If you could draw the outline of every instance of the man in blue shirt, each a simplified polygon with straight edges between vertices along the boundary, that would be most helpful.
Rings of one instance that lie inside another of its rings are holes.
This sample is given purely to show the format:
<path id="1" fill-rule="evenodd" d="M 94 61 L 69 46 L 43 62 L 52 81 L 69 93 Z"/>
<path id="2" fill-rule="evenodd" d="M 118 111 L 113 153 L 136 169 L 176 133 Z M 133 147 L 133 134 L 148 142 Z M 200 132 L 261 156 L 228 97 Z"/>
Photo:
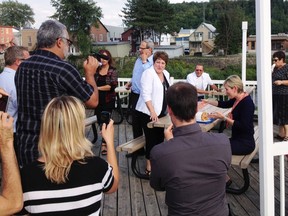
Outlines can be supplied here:
<path id="1" fill-rule="evenodd" d="M 153 53 L 154 45 L 153 41 L 145 39 L 141 43 L 139 48 L 139 52 L 140 54 L 136 61 L 134 65 L 132 77 L 131 82 L 126 84 L 126 88 L 130 88 L 131 86 L 131 97 L 130 97 L 132 108 L 132 121 L 133 135 L 134 139 L 142 135 L 143 133 L 142 129 L 141 124 L 139 121 L 139 117 L 137 116 L 137 112 L 135 112 L 135 108 L 138 101 L 139 95 L 140 95 L 141 87 L 140 80 L 141 82 L 141 77 L 144 71 L 153 65 Z"/>
<path id="2" fill-rule="evenodd" d="M 17 100 L 16 89 L 14 81 L 16 71 L 21 63 L 26 59 L 30 57 L 28 50 L 24 47 L 20 46 L 12 46 L 7 49 L 4 54 L 5 66 L 4 70 L 3 71 L 0 75 L 0 86 L 8 93 L 9 97 L 7 113 L 14 118 L 14 130 L 13 128 L 14 134 L 16 131 L 17 111 L 18 107 L 17 104 Z"/>

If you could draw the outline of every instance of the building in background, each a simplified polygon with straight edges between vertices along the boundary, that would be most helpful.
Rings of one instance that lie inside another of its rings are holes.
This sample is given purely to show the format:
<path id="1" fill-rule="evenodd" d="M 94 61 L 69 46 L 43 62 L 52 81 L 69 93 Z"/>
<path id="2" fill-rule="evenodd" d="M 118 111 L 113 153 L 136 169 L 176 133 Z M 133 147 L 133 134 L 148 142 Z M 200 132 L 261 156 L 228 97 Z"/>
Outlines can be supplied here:
<path id="1" fill-rule="evenodd" d="M 14 43 L 13 27 L 11 26 L 0 26 L 0 53 L 3 53 L 4 50 L 12 45 L 14 45 L 10 43 Z"/>
<path id="2" fill-rule="evenodd" d="M 99 27 L 91 26 L 90 33 L 91 40 L 93 43 L 97 42 L 95 43 L 101 42 L 101 43 L 105 42 L 109 42 L 110 41 L 109 36 L 109 31 L 103 23 L 99 20 L 97 22 Z"/>
<path id="3" fill-rule="evenodd" d="M 276 34 L 272 34 L 271 37 L 271 50 L 274 51 L 281 50 L 287 52 L 288 52 L 288 34 L 283 33 L 280 33 Z M 256 52 L 256 35 L 249 35 L 249 37 L 247 39 L 247 51 L 250 52 Z"/>
<path id="4" fill-rule="evenodd" d="M 27 48 L 29 50 L 27 51 L 32 51 L 36 48 L 37 38 L 37 33 L 38 29 L 34 29 L 30 28 L 31 29 L 22 29 L 20 32 L 22 41 L 22 45 L 21 43 L 18 45 L 21 45 Z"/>
<path id="5" fill-rule="evenodd" d="M 122 34 L 124 31 L 124 27 L 113 26 L 107 25 L 106 24 L 106 28 L 108 29 L 108 41 L 113 42 L 118 42 L 122 41 Z"/>
<path id="6" fill-rule="evenodd" d="M 209 24 L 204 22 L 202 23 L 201 23 L 189 37 L 189 51 L 192 55 L 196 53 L 210 54 L 214 49 L 214 42 L 217 34 L 216 32 L 216 28 L 211 24 Z"/>
<path id="7" fill-rule="evenodd" d="M 175 37 L 176 45 L 179 46 L 183 46 L 184 52 L 184 53 L 188 55 L 190 54 L 189 43 L 189 38 L 191 34 L 196 30 L 194 29 L 185 29 L 181 28 L 179 32 Z"/>

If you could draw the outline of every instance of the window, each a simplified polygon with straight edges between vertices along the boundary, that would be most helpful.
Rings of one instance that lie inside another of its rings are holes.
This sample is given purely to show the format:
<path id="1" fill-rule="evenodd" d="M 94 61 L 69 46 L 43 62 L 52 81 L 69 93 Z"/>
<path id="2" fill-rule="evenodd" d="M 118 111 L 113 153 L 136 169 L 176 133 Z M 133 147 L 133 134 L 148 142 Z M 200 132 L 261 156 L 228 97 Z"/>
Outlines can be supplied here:
<path id="1" fill-rule="evenodd" d="M 253 40 L 251 43 L 251 49 L 254 50 L 255 50 L 255 42 Z"/>
<path id="2" fill-rule="evenodd" d="M 213 32 L 209 32 L 208 37 L 209 39 L 213 39 L 214 37 L 214 36 Z"/>
<path id="3" fill-rule="evenodd" d="M 99 41 L 103 41 L 103 34 L 99 34 Z"/>
<path id="4" fill-rule="evenodd" d="M 28 36 L 27 38 L 28 46 L 31 47 L 32 45 L 32 40 L 31 36 Z"/>
<path id="5" fill-rule="evenodd" d="M 95 35 L 94 34 L 90 34 L 91 39 L 92 41 L 96 41 Z"/>

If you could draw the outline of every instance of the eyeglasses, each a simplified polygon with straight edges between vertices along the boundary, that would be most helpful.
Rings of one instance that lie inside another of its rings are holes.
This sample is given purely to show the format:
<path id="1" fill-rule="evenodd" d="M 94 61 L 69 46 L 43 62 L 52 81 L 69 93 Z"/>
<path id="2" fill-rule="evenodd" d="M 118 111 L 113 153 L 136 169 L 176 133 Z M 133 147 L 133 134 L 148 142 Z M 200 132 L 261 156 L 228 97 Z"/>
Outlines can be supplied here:
<path id="1" fill-rule="evenodd" d="M 64 39 L 67 41 L 68 46 L 70 46 L 74 43 L 69 39 L 64 37 L 59 37 L 55 39 L 58 40 L 59 38 Z"/>
<path id="2" fill-rule="evenodd" d="M 144 47 L 146 48 L 140 47 L 139 46 L 139 50 L 142 49 L 140 50 L 148 49 L 150 48 Z"/>
<path id="3" fill-rule="evenodd" d="M 278 58 L 274 58 L 273 60 L 272 58 L 273 62 L 277 62 L 279 59 Z"/>

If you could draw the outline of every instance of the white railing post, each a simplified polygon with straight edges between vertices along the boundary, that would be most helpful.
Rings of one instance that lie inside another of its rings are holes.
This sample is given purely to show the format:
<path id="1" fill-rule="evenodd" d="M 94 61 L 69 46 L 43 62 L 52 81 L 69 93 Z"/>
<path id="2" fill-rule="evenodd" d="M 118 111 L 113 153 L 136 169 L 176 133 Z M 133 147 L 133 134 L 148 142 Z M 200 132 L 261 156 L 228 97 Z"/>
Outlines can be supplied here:
<path id="1" fill-rule="evenodd" d="M 261 216 L 272 216 L 275 214 L 274 199 L 274 168 L 273 145 L 273 132 L 272 109 L 271 64 L 271 15 L 270 8 L 271 10 L 270 0 L 256 0 L 256 49 L 257 57 L 257 79 L 258 111 L 258 123 L 260 131 L 260 143 L 259 147 L 260 151 L 259 153 L 260 161 L 259 159 L 260 191 L 260 211 Z"/>
<path id="2" fill-rule="evenodd" d="M 243 21 L 242 24 L 242 80 L 244 88 L 245 90 L 246 82 L 246 60 L 247 44 L 247 35 L 248 23 L 247 21 Z"/>

